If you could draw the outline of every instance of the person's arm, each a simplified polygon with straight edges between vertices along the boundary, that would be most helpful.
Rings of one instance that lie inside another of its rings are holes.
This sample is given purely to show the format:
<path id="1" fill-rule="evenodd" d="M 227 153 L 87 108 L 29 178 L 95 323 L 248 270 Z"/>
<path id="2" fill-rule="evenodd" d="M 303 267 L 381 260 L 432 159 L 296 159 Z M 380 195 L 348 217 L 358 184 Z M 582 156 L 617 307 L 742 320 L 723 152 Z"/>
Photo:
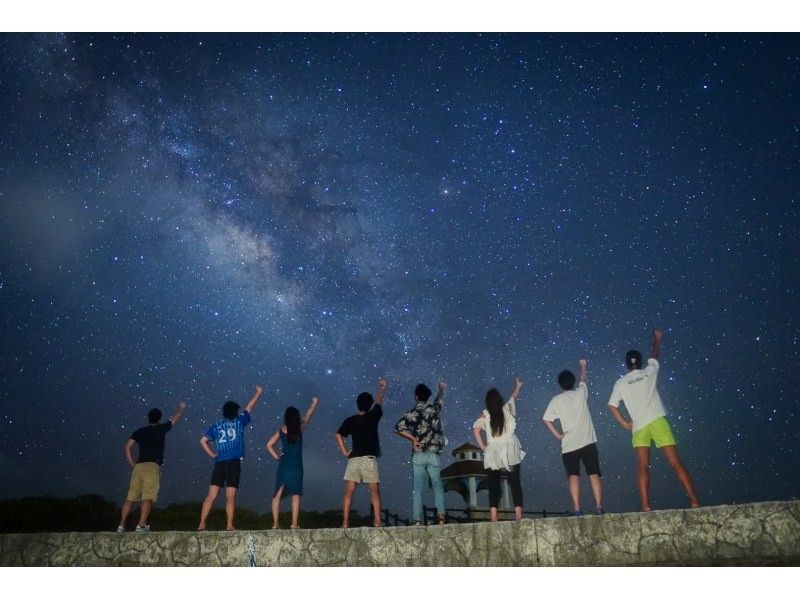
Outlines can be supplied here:
<path id="1" fill-rule="evenodd" d="M 443 403 L 444 396 L 447 388 L 447 384 L 443 381 L 440 381 L 437 386 L 437 393 L 433 403 L 437 410 L 441 410 Z"/>
<path id="2" fill-rule="evenodd" d="M 209 440 L 207 436 L 202 436 L 200 442 L 203 449 L 208 455 L 209 457 L 213 458 L 217 458 L 217 453 L 209 447 Z"/>
<path id="3" fill-rule="evenodd" d="M 473 427 L 473 434 L 477 444 L 481 450 L 485 450 L 485 444 L 482 437 L 480 432 L 481 432 L 480 428 L 476 427 Z"/>
<path id="4" fill-rule="evenodd" d="M 580 377 L 579 381 L 585 384 L 587 380 L 587 363 L 588 363 L 586 359 L 579 359 Z"/>
<path id="5" fill-rule="evenodd" d="M 185 401 L 180 401 L 178 407 L 176 411 L 170 418 L 170 420 L 173 426 L 180 420 L 183 415 L 186 405 Z"/>
<path id="6" fill-rule="evenodd" d="M 319 402 L 319 398 L 315 396 L 312 396 L 311 403 L 305 414 L 301 423 L 301 428 L 305 428 L 316 410 Z"/>
<path id="7" fill-rule="evenodd" d="M 378 381 L 378 390 L 377 395 L 375 400 L 375 404 L 382 405 L 386 389 L 388 386 L 388 382 L 383 378 Z"/>
<path id="8" fill-rule="evenodd" d="M 127 460 L 131 467 L 133 468 L 136 464 L 133 458 L 132 451 L 134 444 L 135 446 L 135 441 L 133 438 L 129 438 L 126 443 L 124 447 L 124 452 Z"/>
<path id="9" fill-rule="evenodd" d="M 650 353 L 650 358 L 654 359 L 658 361 L 660 353 L 661 348 L 661 344 L 663 333 L 660 329 L 654 329 L 652 332 L 652 345 Z"/>
<path id="10" fill-rule="evenodd" d="M 410 432 L 408 431 L 405 416 L 395 425 L 395 432 L 400 436 L 410 441 L 414 450 L 418 450 L 419 444 L 418 439 Z"/>
<path id="11" fill-rule="evenodd" d="M 337 432 L 335 435 L 336 441 L 341 454 L 345 457 L 349 457 L 351 450 L 347 449 L 344 440 L 343 436 Z"/>
<path id="12" fill-rule="evenodd" d="M 245 409 L 248 413 L 252 414 L 252 411 L 256 405 L 261 395 L 263 390 L 261 386 L 256 385 L 254 394 L 248 403 Z"/>
<path id="13" fill-rule="evenodd" d="M 270 454 L 276 461 L 280 459 L 279 454 L 275 451 L 274 447 L 280 439 L 280 431 L 276 431 L 272 437 L 268 441 L 266 444 L 266 449 Z"/>
<path id="14" fill-rule="evenodd" d="M 625 419 L 618 407 L 610 404 L 609 403 L 608 407 L 613 416 L 622 427 L 628 430 L 632 430 L 633 426 L 632 422 Z"/>
<path id="15" fill-rule="evenodd" d="M 552 421 L 544 420 L 543 421 L 546 426 L 557 440 L 561 441 L 565 435 L 559 431 L 555 426 Z"/>
<path id="16" fill-rule="evenodd" d="M 509 401 L 510 400 L 516 401 L 519 397 L 520 392 L 523 385 L 523 381 L 520 377 L 516 377 L 514 387 L 510 395 Z"/>

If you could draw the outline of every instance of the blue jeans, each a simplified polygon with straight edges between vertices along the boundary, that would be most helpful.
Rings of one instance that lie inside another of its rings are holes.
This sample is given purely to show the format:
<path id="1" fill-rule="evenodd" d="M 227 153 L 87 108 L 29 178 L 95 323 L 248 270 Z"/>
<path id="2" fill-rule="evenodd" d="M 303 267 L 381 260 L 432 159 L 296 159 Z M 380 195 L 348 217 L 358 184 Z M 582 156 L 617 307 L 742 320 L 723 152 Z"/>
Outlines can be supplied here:
<path id="1" fill-rule="evenodd" d="M 434 493 L 434 500 L 437 514 L 445 514 L 444 497 L 444 490 L 440 475 L 440 462 L 438 454 L 428 451 L 429 452 L 414 453 L 412 458 L 413 474 L 413 519 L 417 521 L 422 521 L 422 492 L 429 476 Z"/>

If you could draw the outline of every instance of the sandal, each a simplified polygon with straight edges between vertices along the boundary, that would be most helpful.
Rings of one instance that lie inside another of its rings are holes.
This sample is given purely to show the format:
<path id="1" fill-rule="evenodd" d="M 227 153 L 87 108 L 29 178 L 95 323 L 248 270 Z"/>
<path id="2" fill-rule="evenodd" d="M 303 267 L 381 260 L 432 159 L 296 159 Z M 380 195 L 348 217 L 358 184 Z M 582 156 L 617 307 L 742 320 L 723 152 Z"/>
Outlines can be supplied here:
<path id="1" fill-rule="evenodd" d="M 437 517 L 437 525 L 443 525 L 448 523 L 447 515 L 443 513 L 444 514 L 438 514 Z"/>

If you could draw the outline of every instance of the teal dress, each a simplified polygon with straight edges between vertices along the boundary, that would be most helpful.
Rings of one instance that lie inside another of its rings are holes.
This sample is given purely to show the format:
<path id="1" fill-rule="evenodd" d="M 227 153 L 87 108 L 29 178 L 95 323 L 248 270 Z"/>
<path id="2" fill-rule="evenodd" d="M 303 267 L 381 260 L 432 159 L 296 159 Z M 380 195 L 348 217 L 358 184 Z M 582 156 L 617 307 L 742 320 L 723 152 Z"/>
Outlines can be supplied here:
<path id="1" fill-rule="evenodd" d="M 298 495 L 302 497 L 303 475 L 302 446 L 302 434 L 295 443 L 290 443 L 287 435 L 281 430 L 280 435 L 282 454 L 279 461 L 275 485 L 275 493 L 276 495 L 281 486 L 285 486 L 284 492 L 284 496 Z"/>

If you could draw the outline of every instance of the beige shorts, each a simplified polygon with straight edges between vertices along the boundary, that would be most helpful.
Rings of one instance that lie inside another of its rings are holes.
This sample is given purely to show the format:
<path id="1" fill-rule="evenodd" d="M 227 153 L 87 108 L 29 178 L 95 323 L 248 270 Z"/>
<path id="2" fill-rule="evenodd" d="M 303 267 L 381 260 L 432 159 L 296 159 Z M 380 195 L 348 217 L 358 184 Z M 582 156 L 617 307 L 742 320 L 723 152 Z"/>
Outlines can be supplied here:
<path id="1" fill-rule="evenodd" d="M 132 501 L 149 500 L 156 501 L 160 485 L 160 466 L 154 462 L 144 462 L 136 464 L 133 470 L 127 500 Z"/>
<path id="2" fill-rule="evenodd" d="M 353 457 L 349 459 L 344 477 L 344 480 L 351 481 L 358 483 L 379 483 L 379 478 L 377 458 L 373 456 L 362 456 L 360 457 Z"/>

